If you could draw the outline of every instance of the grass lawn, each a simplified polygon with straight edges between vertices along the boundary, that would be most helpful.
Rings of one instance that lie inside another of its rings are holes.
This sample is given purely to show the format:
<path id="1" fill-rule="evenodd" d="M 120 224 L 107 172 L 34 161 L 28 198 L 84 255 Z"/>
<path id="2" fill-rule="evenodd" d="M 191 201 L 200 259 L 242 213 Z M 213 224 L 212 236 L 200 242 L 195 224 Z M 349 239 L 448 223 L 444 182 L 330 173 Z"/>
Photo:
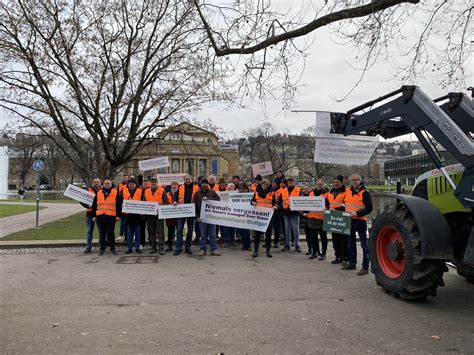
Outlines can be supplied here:
<path id="1" fill-rule="evenodd" d="M 85 239 L 86 229 L 85 212 L 80 212 L 70 216 L 59 220 L 42 225 L 37 229 L 34 228 L 14 233 L 4 237 L 0 240 L 62 240 L 81 239 Z M 98 231 L 95 227 L 94 232 L 94 239 L 98 238 Z"/>
<path id="2" fill-rule="evenodd" d="M 1 241 L 16 240 L 69 240 L 86 239 L 86 227 L 85 212 L 80 212 L 65 218 L 42 225 L 37 229 L 34 228 L 14 233 L 11 234 L 0 239 Z M 94 241 L 97 242 L 99 237 L 97 226 L 94 226 Z M 115 234 L 117 237 L 119 234 L 119 230 L 120 222 L 116 223 Z M 167 234 L 167 228 L 165 224 L 165 237 Z"/>
<path id="3" fill-rule="evenodd" d="M 0 218 L 5 217 L 21 214 L 34 211 L 36 210 L 36 206 L 15 205 L 1 205 L 0 203 Z M 45 207 L 40 207 L 40 209 L 43 209 L 47 207 Z"/>

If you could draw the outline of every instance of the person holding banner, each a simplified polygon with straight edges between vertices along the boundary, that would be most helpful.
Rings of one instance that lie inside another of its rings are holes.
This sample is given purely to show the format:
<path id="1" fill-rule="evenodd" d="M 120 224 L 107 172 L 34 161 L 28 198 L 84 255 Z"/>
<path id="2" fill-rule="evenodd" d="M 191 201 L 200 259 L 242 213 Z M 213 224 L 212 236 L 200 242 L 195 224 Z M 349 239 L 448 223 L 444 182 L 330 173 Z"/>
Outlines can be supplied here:
<path id="1" fill-rule="evenodd" d="M 86 246 L 83 253 L 90 253 L 92 249 L 93 231 L 95 224 L 93 220 L 93 213 L 92 206 L 88 205 L 84 203 L 80 202 L 80 203 L 86 210 L 86 224 L 87 228 L 86 237 Z M 91 187 L 88 188 L 88 191 L 96 194 L 102 188 L 101 184 L 101 180 L 99 178 L 95 178 Z"/>
<path id="2" fill-rule="evenodd" d="M 257 175 L 255 178 L 255 183 L 252 183 L 250 190 L 253 192 L 256 192 L 258 188 L 261 188 L 262 182 L 262 177 L 261 175 Z"/>
<path id="3" fill-rule="evenodd" d="M 309 235 L 307 235 L 308 246 L 311 250 L 311 254 L 310 259 L 316 259 L 319 255 L 319 260 L 325 260 L 326 258 L 327 247 L 328 243 L 327 232 L 323 230 L 323 225 L 324 215 L 323 211 L 311 211 L 306 214 L 308 225 L 308 231 Z M 308 196 L 321 196 L 325 197 L 326 193 L 328 192 L 322 179 L 317 179 L 316 186 L 315 190 L 310 192 Z M 330 207 L 326 199 L 325 200 L 326 208 Z M 321 239 L 321 248 L 320 250 L 319 239 Z"/>
<path id="4" fill-rule="evenodd" d="M 219 186 L 216 182 L 216 177 L 214 175 L 210 175 L 208 178 L 209 184 L 209 189 L 211 189 L 217 192 L 218 190 L 219 192 Z"/>
<path id="5" fill-rule="evenodd" d="M 249 251 L 251 250 L 250 243 L 250 230 L 248 229 L 237 228 L 236 231 L 239 236 L 242 243 L 242 250 L 245 251 Z M 251 192 L 251 191 L 247 182 L 245 181 L 239 183 L 238 193 L 247 193 Z"/>
<path id="6" fill-rule="evenodd" d="M 126 222 L 124 218 L 123 217 L 120 221 L 119 235 L 116 240 L 118 242 L 123 242 L 126 238 Z M 124 187 L 126 190 L 129 179 L 129 175 L 124 174 L 122 177 L 122 181 L 121 182 L 117 187 L 118 193 L 122 195 Z"/>
<path id="7" fill-rule="evenodd" d="M 158 216 L 153 216 L 149 215 L 145 218 L 147 218 L 148 233 L 151 244 L 151 249 L 150 254 L 157 253 L 157 235 L 158 237 L 159 255 L 165 255 L 164 246 L 164 219 L 158 219 Z M 144 192 L 143 197 L 145 201 L 158 203 L 159 205 L 168 204 L 168 197 L 164 188 L 158 186 L 157 179 L 156 177 L 151 177 L 151 187 L 146 189 Z"/>
<path id="8" fill-rule="evenodd" d="M 363 253 L 363 258 L 362 267 L 357 274 L 360 275 L 364 275 L 368 274 L 369 262 L 369 250 L 367 240 L 367 215 L 372 212 L 373 208 L 371 196 L 369 192 L 364 187 L 361 176 L 357 174 L 354 174 L 350 176 L 351 188 L 346 192 L 344 201 L 345 207 L 345 211 L 351 213 L 351 233 L 349 239 L 349 261 L 347 265 L 343 266 L 342 270 L 355 270 L 357 265 L 357 256 L 356 233 L 358 234 Z"/>
<path id="9" fill-rule="evenodd" d="M 344 178 L 341 174 L 333 178 L 333 188 L 325 195 L 329 203 L 329 209 L 341 211 L 345 211 L 344 201 L 346 192 L 346 188 L 344 184 L 343 185 Z M 345 235 L 332 232 L 332 237 L 333 247 L 335 254 L 335 259 L 330 264 L 339 264 L 345 261 L 347 262 L 349 259 L 349 254 L 348 241 Z"/>
<path id="10" fill-rule="evenodd" d="M 180 255 L 183 251 L 183 235 L 184 225 L 186 222 L 187 228 L 187 233 L 185 243 L 185 254 L 192 254 L 192 238 L 195 220 L 195 217 L 186 217 L 182 218 L 177 218 L 177 236 L 176 247 L 174 255 Z M 199 190 L 198 186 L 193 184 L 192 178 L 189 174 L 184 177 L 184 184 L 179 187 L 178 196 L 178 204 L 191 203 L 194 201 L 194 197 L 195 193 Z"/>
<path id="11" fill-rule="evenodd" d="M 274 248 L 278 248 L 279 246 L 279 241 L 282 236 L 282 233 L 284 233 L 284 228 L 282 211 L 281 211 L 279 207 L 274 213 Z M 279 201 L 282 189 L 280 179 L 276 178 L 272 181 L 272 186 L 273 192 L 275 196 L 276 201 Z"/>
<path id="12" fill-rule="evenodd" d="M 209 183 L 207 179 L 202 179 L 200 182 L 201 186 L 199 191 L 195 193 L 194 200 L 196 211 L 196 219 L 198 222 L 201 229 L 200 250 L 199 256 L 203 256 L 206 255 L 207 245 L 208 239 L 210 243 L 211 255 L 219 257 L 220 253 L 217 249 L 216 231 L 215 224 L 212 224 L 201 222 L 200 219 L 201 208 L 203 201 L 210 200 L 214 200 L 219 201 L 220 199 L 219 195 L 213 190 L 209 188 Z"/>
<path id="13" fill-rule="evenodd" d="M 299 223 L 300 215 L 299 211 L 292 211 L 290 207 L 290 197 L 295 196 L 300 196 L 301 192 L 300 188 L 296 186 L 293 178 L 289 178 L 284 180 L 284 182 L 287 187 L 282 189 L 279 200 L 279 205 L 282 209 L 283 217 L 285 228 L 285 247 L 281 250 L 287 252 L 290 250 L 291 240 L 291 232 L 293 232 L 295 249 L 296 252 L 302 252 L 299 243 Z"/>
<path id="14" fill-rule="evenodd" d="M 122 200 L 121 196 L 115 188 L 112 188 L 112 181 L 106 178 L 104 181 L 104 185 L 102 189 L 98 191 L 94 199 L 92 207 L 93 222 L 97 223 L 99 231 L 100 256 L 105 253 L 106 244 L 107 242 L 113 255 L 116 255 L 114 234 L 116 221 L 120 220 Z"/>
<path id="15" fill-rule="evenodd" d="M 177 221 L 175 217 L 170 219 L 166 219 L 166 223 L 168 231 L 167 236 L 167 246 L 166 251 L 168 252 L 173 250 L 173 240 L 175 236 Z M 179 184 L 177 181 L 173 181 L 170 186 L 170 190 L 168 193 L 168 204 L 178 205 L 179 195 Z"/>
<path id="16" fill-rule="evenodd" d="M 147 216 L 143 216 L 141 217 L 140 228 L 140 243 L 142 247 L 144 247 L 146 242 L 147 221 Z M 143 177 L 143 181 L 140 187 L 141 187 L 142 191 L 142 198 L 143 198 L 145 191 L 151 187 L 151 185 L 150 181 Z M 150 247 L 152 246 L 150 237 L 150 235 L 148 239 Z"/>
<path id="17" fill-rule="evenodd" d="M 264 179 L 260 187 L 255 192 L 251 202 L 252 205 L 258 207 L 271 208 L 275 210 L 277 209 L 277 204 L 268 179 Z M 273 215 L 266 230 L 265 235 L 265 240 L 266 256 L 270 258 L 272 257 L 271 250 L 271 241 L 273 222 Z M 254 242 L 254 251 L 252 255 L 253 259 L 254 258 L 258 257 L 259 246 L 261 237 L 263 233 L 259 231 L 255 231 Z"/>
<path id="18" fill-rule="evenodd" d="M 235 239 L 236 229 L 233 227 L 224 226 L 220 226 L 223 243 L 223 247 L 229 247 L 233 244 Z M 233 183 L 229 183 L 226 188 L 226 191 L 231 192 L 235 191 L 235 186 Z"/>
<path id="19" fill-rule="evenodd" d="M 124 213 L 124 218 L 126 219 L 127 233 L 127 249 L 126 254 L 132 253 L 134 246 L 136 253 L 142 254 L 140 246 L 140 241 L 141 237 L 140 228 L 142 217 L 140 214 L 130 213 Z M 137 183 L 135 179 L 130 179 L 128 182 L 128 188 L 123 190 L 123 200 L 129 200 L 142 201 L 142 188 L 137 187 Z"/>

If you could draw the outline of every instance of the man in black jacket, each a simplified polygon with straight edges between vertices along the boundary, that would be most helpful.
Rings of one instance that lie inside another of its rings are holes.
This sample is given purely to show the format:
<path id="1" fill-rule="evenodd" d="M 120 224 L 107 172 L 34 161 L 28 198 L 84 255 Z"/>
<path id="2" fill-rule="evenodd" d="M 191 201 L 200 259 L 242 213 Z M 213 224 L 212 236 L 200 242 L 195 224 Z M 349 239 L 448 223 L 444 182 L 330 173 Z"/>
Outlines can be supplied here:
<path id="1" fill-rule="evenodd" d="M 93 221 L 93 212 L 92 207 L 86 204 L 81 202 L 80 204 L 86 209 L 86 223 L 87 227 L 86 238 L 86 246 L 83 253 L 90 253 L 92 249 L 93 231 L 95 224 Z M 96 177 L 93 181 L 92 186 L 87 190 L 96 194 L 102 188 L 100 179 Z"/>
<path id="2" fill-rule="evenodd" d="M 371 196 L 369 192 L 365 188 L 362 182 L 362 178 L 357 174 L 353 174 L 350 179 L 351 185 L 350 190 L 346 192 L 345 199 L 345 211 L 351 213 L 351 234 L 349 238 L 349 263 L 342 268 L 345 270 L 351 270 L 356 269 L 357 261 L 356 232 L 359 236 L 360 242 L 363 252 L 363 256 L 362 269 L 356 274 L 361 275 L 368 274 L 369 262 L 369 252 L 367 240 L 367 215 L 372 212 L 373 208 Z"/>
<path id="3" fill-rule="evenodd" d="M 202 202 L 208 200 L 215 200 L 219 201 L 220 199 L 219 195 L 213 190 L 209 189 L 208 180 L 203 178 L 200 183 L 201 187 L 199 191 L 197 191 L 194 197 L 194 201 L 196 210 L 196 219 L 199 223 L 201 229 L 200 250 L 200 256 L 206 255 L 207 243 L 208 239 L 210 241 L 211 255 L 219 256 L 220 252 L 217 249 L 216 232 L 216 228 L 214 224 L 205 223 L 200 221 Z"/>
<path id="4" fill-rule="evenodd" d="M 116 255 L 115 246 L 115 237 L 114 233 L 116 221 L 120 221 L 122 201 L 121 196 L 113 186 L 111 180 L 106 178 L 104 181 L 104 186 L 96 195 L 93 202 L 92 208 L 93 222 L 98 224 L 100 249 L 99 255 L 103 255 L 106 247 L 106 239 L 113 255 Z"/>

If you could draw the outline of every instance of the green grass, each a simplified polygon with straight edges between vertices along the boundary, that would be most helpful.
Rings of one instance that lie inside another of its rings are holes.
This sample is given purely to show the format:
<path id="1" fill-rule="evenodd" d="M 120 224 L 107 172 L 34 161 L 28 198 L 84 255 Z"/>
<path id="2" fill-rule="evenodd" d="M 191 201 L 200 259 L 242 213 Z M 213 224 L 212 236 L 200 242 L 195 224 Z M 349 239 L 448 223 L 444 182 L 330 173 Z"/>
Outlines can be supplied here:
<path id="1" fill-rule="evenodd" d="M 86 233 L 86 227 L 85 212 L 80 212 L 68 217 L 42 225 L 37 229 L 34 228 L 14 233 L 4 237 L 0 240 L 64 240 L 85 239 Z M 96 227 L 94 229 L 94 239 L 98 238 L 98 231 Z M 119 223 L 117 223 L 115 228 L 118 228 Z"/>
<path id="2" fill-rule="evenodd" d="M 23 240 L 71 240 L 86 239 L 86 227 L 85 212 L 79 212 L 68 217 L 52 222 L 40 226 L 38 229 L 34 228 L 14 233 L 1 238 L 2 241 Z M 98 241 L 98 230 L 96 225 L 94 228 L 94 241 Z M 117 222 L 115 228 L 115 235 L 119 236 L 119 230 L 120 222 Z M 167 228 L 165 224 L 165 235 L 167 235 Z"/>
<path id="3" fill-rule="evenodd" d="M 31 206 L 8 204 L 3 204 L 5 205 L 0 204 L 0 218 L 16 215 L 34 211 L 36 210 L 36 206 Z M 40 209 L 43 209 L 47 207 L 45 207 L 40 207 Z"/>

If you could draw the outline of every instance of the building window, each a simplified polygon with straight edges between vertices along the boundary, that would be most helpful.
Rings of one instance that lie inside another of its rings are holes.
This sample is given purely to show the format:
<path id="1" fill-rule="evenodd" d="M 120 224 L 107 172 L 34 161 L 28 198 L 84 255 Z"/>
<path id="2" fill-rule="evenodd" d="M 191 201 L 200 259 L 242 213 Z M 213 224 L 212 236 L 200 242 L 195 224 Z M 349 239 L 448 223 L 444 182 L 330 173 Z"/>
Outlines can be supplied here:
<path id="1" fill-rule="evenodd" d="M 199 175 L 202 176 L 206 176 L 207 174 L 207 160 L 205 159 L 200 159 L 199 162 Z"/>
<path id="2" fill-rule="evenodd" d="M 180 171 L 180 159 L 172 159 L 172 173 L 179 173 Z"/>

